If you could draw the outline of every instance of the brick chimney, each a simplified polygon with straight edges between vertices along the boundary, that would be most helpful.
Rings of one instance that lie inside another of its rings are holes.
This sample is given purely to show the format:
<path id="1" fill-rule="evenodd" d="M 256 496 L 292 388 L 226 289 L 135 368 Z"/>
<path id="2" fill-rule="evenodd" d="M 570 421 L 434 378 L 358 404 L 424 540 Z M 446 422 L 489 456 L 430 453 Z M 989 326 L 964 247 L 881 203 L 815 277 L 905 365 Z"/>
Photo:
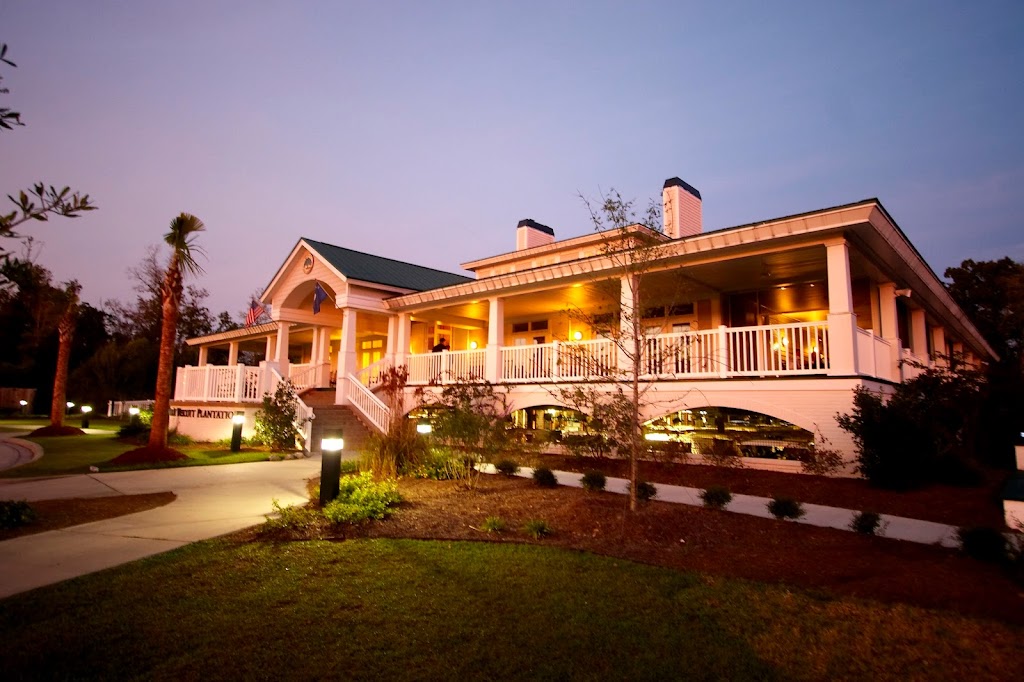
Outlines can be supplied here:
<path id="1" fill-rule="evenodd" d="M 518 251 L 552 243 L 555 241 L 553 229 L 537 222 L 531 219 L 524 219 L 519 222 L 517 227 L 516 242 L 516 250 Z"/>
<path id="2" fill-rule="evenodd" d="M 663 188 L 663 225 L 665 235 L 675 239 L 696 235 L 702 233 L 702 200 L 699 191 L 678 177 L 674 177 L 665 181 Z"/>

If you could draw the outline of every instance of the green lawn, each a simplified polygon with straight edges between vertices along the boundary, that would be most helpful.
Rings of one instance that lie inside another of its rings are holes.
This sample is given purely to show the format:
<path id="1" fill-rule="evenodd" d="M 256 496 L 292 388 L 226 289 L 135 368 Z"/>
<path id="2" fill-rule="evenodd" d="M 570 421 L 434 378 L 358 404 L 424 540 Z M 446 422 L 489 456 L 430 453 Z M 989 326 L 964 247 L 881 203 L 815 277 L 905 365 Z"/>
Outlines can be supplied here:
<path id="1" fill-rule="evenodd" d="M 103 429 L 104 433 L 57 437 L 31 438 L 26 440 L 39 444 L 44 449 L 44 456 L 37 461 L 0 473 L 0 477 L 33 477 L 87 473 L 92 465 L 103 471 L 150 468 L 142 465 L 114 468 L 108 465 L 108 461 L 136 446 L 117 441 L 117 431 L 122 424 L 115 421 L 93 422 L 92 427 Z M 188 445 L 173 445 L 176 449 L 188 455 L 190 459 L 161 465 L 166 466 L 195 466 L 260 461 L 266 460 L 269 452 L 246 448 L 237 453 L 232 453 L 228 448 L 208 443 L 196 443 Z M 0 424 L 4 430 L 26 432 L 48 424 L 46 420 L 3 420 Z"/>
<path id="2" fill-rule="evenodd" d="M 1021 631 L 1008 626 L 909 607 L 822 597 L 779 587 L 695 575 L 576 552 L 527 545 L 379 540 L 237 544 L 222 540 L 200 543 L 158 557 L 6 599 L 0 612 L 0 656 L 8 679 L 96 678 L 211 679 L 731 679 L 1013 679 L 1019 672 Z"/>

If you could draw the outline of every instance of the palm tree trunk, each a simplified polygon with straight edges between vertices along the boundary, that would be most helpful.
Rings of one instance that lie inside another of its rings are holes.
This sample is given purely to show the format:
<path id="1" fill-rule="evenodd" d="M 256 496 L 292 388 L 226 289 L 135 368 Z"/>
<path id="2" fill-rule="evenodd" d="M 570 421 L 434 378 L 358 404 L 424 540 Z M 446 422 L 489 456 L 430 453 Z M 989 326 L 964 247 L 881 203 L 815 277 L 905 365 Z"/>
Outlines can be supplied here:
<path id="1" fill-rule="evenodd" d="M 77 321 L 78 307 L 78 293 L 80 288 L 76 282 L 72 282 L 67 285 L 67 305 L 58 325 L 58 355 L 55 373 L 51 406 L 50 425 L 58 428 L 63 426 L 66 404 L 66 394 L 71 348 Z"/>
<path id="2" fill-rule="evenodd" d="M 154 404 L 149 443 L 149 447 L 155 449 L 166 449 L 169 427 L 169 416 L 171 392 L 171 381 L 174 368 L 174 356 L 179 310 L 181 277 L 176 260 L 172 261 L 164 281 L 162 307 L 162 326 Z"/>

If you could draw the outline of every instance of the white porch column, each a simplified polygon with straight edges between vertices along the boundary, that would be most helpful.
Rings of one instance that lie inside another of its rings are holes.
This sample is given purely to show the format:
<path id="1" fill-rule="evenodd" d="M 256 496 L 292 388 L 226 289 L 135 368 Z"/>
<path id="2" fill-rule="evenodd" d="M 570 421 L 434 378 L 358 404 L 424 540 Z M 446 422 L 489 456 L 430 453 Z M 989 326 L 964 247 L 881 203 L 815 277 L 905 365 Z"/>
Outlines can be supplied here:
<path id="1" fill-rule="evenodd" d="M 290 323 L 283 321 L 278 321 L 278 328 L 276 350 L 276 358 L 277 368 L 282 377 L 286 379 L 289 377 L 289 362 L 288 355 L 289 339 Z"/>
<path id="2" fill-rule="evenodd" d="M 633 362 L 640 363 L 641 357 L 631 358 L 627 351 L 633 351 L 632 342 L 635 325 L 640 324 L 640 311 L 636 311 L 635 291 L 638 282 L 635 276 L 625 275 L 620 280 L 620 341 L 617 347 L 618 359 L 618 369 L 621 374 L 628 375 L 633 371 Z"/>
<path id="3" fill-rule="evenodd" d="M 828 323 L 829 327 L 829 375 L 851 376 L 858 372 L 856 315 L 853 311 L 853 301 L 849 257 L 849 247 L 844 239 L 826 243 L 826 256 L 829 305 Z"/>
<path id="4" fill-rule="evenodd" d="M 910 331 L 911 337 L 911 350 L 917 358 L 923 362 L 928 362 L 928 350 L 926 317 L 924 309 L 911 309 L 911 327 Z"/>
<path id="5" fill-rule="evenodd" d="M 276 346 L 275 347 L 276 335 L 267 335 L 266 340 L 265 357 L 265 361 L 271 362 L 274 361 L 275 356 L 275 352 Z"/>
<path id="6" fill-rule="evenodd" d="M 489 301 L 488 338 L 485 355 L 485 378 L 492 383 L 501 381 L 501 348 L 504 338 L 504 299 L 499 297 L 491 297 Z"/>
<path id="7" fill-rule="evenodd" d="M 342 319 L 341 340 L 338 358 L 337 372 L 336 404 L 347 404 L 346 390 L 347 390 L 348 375 L 356 369 L 357 362 L 356 341 L 356 321 L 357 315 L 356 311 L 350 308 L 343 308 L 342 313 Z"/>
<path id="8" fill-rule="evenodd" d="M 394 362 L 396 343 L 396 338 L 398 322 L 398 317 L 395 315 L 388 315 L 388 320 L 387 335 L 385 353 L 386 357 L 390 359 Z"/>
<path id="9" fill-rule="evenodd" d="M 887 373 L 881 377 L 896 381 L 900 379 L 899 364 L 902 343 L 899 338 L 896 302 L 896 283 L 886 282 L 879 285 L 879 298 L 881 337 L 889 343 L 891 348 L 891 358 Z"/>
<path id="10" fill-rule="evenodd" d="M 949 360 L 946 356 L 946 344 L 944 328 L 940 326 L 932 327 L 931 333 L 932 339 L 932 361 L 935 366 L 944 367 L 949 367 Z"/>
<path id="11" fill-rule="evenodd" d="M 393 361 L 396 366 L 405 365 L 407 356 L 410 350 L 411 324 L 411 314 L 404 312 L 397 314 Z M 389 324 L 389 343 L 391 337 Z"/>
<path id="12" fill-rule="evenodd" d="M 208 360 L 208 347 L 204 346 L 200 346 L 198 353 L 198 366 L 202 366 L 207 364 Z"/>
<path id="13" fill-rule="evenodd" d="M 229 348 L 228 365 L 233 366 L 238 364 L 239 342 L 235 341 L 229 343 Z"/>

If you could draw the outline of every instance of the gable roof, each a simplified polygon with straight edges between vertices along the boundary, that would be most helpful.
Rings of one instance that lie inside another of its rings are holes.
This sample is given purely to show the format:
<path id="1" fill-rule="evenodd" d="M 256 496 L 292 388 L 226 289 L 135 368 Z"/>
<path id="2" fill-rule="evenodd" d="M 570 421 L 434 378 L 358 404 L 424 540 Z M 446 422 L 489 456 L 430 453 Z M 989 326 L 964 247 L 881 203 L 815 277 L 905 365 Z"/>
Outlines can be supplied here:
<path id="1" fill-rule="evenodd" d="M 357 251 L 310 239 L 301 239 L 339 272 L 350 279 L 420 291 L 448 286 L 472 281 L 472 278 Z"/>

